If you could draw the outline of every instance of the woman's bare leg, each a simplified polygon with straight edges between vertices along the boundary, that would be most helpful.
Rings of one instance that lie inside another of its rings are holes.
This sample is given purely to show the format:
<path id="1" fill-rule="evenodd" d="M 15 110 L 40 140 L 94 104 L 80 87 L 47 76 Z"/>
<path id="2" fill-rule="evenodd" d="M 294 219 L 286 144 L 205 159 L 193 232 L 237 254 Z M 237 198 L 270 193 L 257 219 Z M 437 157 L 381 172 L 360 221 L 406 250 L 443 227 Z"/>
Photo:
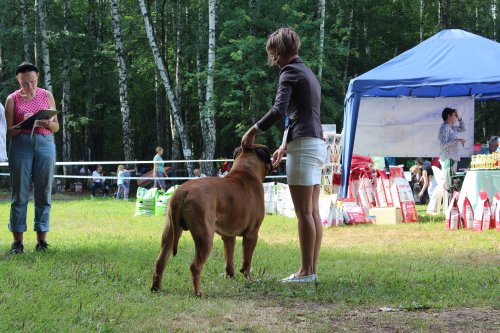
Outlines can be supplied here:
<path id="1" fill-rule="evenodd" d="M 319 185 L 310 186 L 290 185 L 289 187 L 296 214 L 298 219 L 298 228 L 301 257 L 301 267 L 298 273 L 294 275 L 298 277 L 310 275 L 316 273 L 316 265 L 318 258 L 322 235 L 322 226 L 319 214 L 318 199 L 319 201 Z"/>

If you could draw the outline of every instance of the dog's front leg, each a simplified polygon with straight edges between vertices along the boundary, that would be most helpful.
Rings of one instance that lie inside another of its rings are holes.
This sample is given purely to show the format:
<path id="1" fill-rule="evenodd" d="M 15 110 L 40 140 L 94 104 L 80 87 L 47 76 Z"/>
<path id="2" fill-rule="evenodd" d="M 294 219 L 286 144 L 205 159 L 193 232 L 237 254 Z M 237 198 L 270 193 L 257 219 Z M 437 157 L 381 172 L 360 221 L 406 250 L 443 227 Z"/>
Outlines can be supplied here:
<path id="1" fill-rule="evenodd" d="M 258 236 L 257 231 L 244 235 L 242 244 L 243 250 L 243 258 L 242 267 L 240 271 L 247 279 L 251 280 L 251 264 L 254 250 L 256 246 Z"/>
<path id="2" fill-rule="evenodd" d="M 225 269 L 225 273 L 227 277 L 234 277 L 234 257 L 235 243 L 236 237 L 226 236 L 221 236 L 222 239 L 224 243 L 224 249 Z"/>

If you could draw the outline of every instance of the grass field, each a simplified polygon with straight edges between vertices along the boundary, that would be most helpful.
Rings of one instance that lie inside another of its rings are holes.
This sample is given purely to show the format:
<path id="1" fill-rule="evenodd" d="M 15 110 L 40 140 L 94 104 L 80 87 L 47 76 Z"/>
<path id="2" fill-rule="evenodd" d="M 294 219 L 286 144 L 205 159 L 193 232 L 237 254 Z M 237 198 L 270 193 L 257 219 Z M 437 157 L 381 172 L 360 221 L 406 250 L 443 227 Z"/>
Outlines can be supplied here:
<path id="1" fill-rule="evenodd" d="M 390 226 L 362 225 L 325 229 L 320 259 L 318 284 L 284 285 L 276 281 L 297 270 L 299 262 L 296 220 L 280 216 L 267 216 L 261 229 L 253 263 L 254 283 L 247 282 L 239 275 L 234 279 L 224 279 L 220 275 L 223 271 L 223 250 L 220 238 L 216 237 L 215 246 L 202 274 L 203 298 L 192 297 L 189 266 L 195 251 L 189 233 L 184 233 L 179 246 L 179 254 L 168 262 L 162 292 L 150 293 L 152 267 L 158 253 L 164 217 L 134 217 L 135 202 L 118 202 L 112 199 L 81 199 L 77 200 L 54 200 L 52 212 L 52 228 L 48 238 L 50 246 L 47 253 L 35 253 L 35 234 L 31 230 L 25 234 L 25 254 L 12 256 L 8 253 L 12 239 L 8 230 L 9 202 L 0 202 L 0 214 L 5 225 L 0 230 L 0 332 L 329 332 L 491 332 L 500 330 L 500 233 L 493 230 L 479 233 L 468 231 L 445 231 L 442 217 L 427 217 L 419 206 L 421 223 Z M 32 229 L 33 207 L 30 203 L 27 228 Z M 236 257 L 238 265 L 242 257 L 239 242 Z"/>

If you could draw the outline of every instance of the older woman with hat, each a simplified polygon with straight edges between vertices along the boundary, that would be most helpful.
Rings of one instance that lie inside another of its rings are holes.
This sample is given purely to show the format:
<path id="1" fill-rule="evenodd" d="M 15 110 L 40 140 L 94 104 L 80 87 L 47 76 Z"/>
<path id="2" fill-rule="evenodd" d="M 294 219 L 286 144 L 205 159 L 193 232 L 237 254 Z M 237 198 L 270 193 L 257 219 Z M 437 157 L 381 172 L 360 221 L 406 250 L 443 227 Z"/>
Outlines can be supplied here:
<path id="1" fill-rule="evenodd" d="M 51 92 L 37 87 L 39 72 L 36 66 L 27 62 L 22 62 L 17 68 L 15 76 L 21 88 L 8 96 L 5 106 L 5 113 L 7 125 L 7 137 L 11 139 L 11 143 L 9 155 L 9 164 L 12 192 L 9 229 L 13 235 L 14 241 L 11 247 L 11 254 L 18 254 L 23 253 L 23 234 L 27 230 L 26 217 L 31 184 L 33 184 L 35 211 L 34 216 L 34 229 L 37 234 L 37 240 L 36 251 L 46 251 L 48 246 L 46 239 L 46 235 L 49 230 L 51 203 L 51 194 L 55 162 L 55 152 L 54 133 L 59 130 L 59 124 L 57 118 L 42 120 L 37 120 L 33 129 L 15 129 L 16 125 L 43 109 L 55 109 L 55 101 Z"/>

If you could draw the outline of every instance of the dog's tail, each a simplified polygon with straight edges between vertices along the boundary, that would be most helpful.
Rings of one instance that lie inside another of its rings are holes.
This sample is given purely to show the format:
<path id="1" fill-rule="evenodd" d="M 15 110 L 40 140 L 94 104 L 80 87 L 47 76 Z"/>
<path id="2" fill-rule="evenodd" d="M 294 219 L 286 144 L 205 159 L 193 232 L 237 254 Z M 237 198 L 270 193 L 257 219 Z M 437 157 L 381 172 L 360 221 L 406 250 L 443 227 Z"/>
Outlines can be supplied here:
<path id="1" fill-rule="evenodd" d="M 184 230 L 188 230 L 187 227 L 182 219 L 182 209 L 185 198 L 188 193 L 187 191 L 183 193 L 178 193 L 181 199 L 171 200 L 169 204 L 168 218 L 171 222 L 172 226 L 172 233 L 173 245 L 172 243 L 173 257 L 177 254 L 178 243 L 183 231 Z"/>

